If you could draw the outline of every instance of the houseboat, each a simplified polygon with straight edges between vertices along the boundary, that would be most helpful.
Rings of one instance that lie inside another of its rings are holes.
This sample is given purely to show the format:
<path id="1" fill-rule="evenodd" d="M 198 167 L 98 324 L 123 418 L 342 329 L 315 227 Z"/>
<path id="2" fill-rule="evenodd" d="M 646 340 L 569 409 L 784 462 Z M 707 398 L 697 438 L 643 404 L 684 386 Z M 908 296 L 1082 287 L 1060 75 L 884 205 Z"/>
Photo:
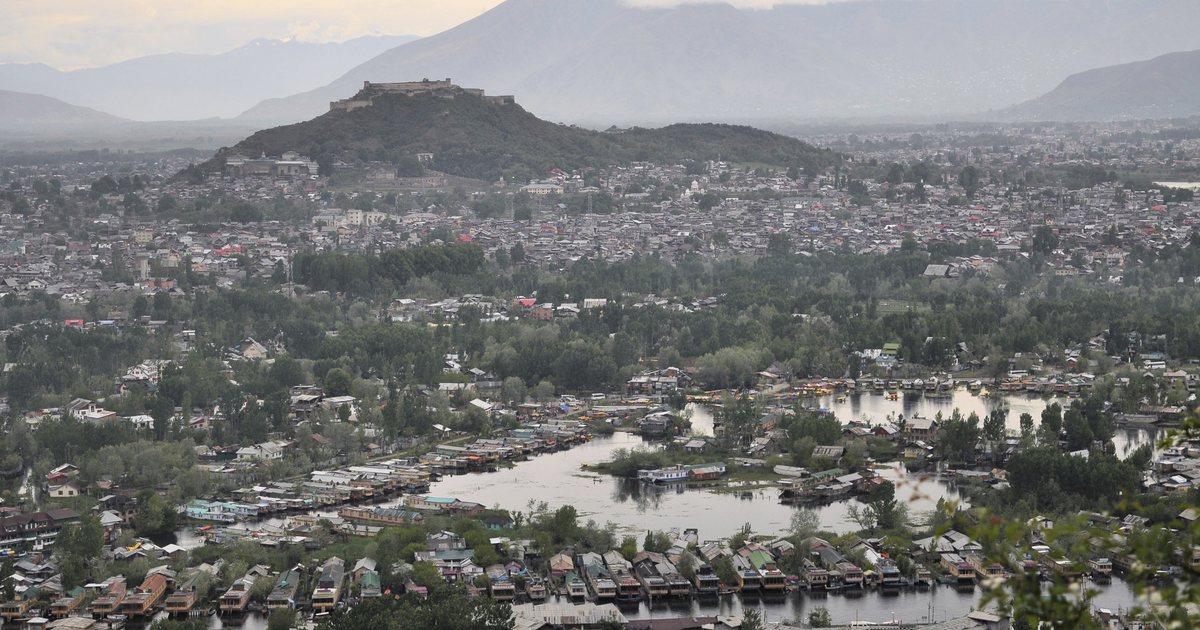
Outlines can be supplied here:
<path id="1" fill-rule="evenodd" d="M 587 588 L 583 580 L 575 572 L 571 571 L 564 574 L 564 584 L 568 595 L 573 600 L 580 600 L 586 598 L 587 594 Z"/>
<path id="2" fill-rule="evenodd" d="M 693 580 L 698 593 L 702 595 L 717 595 L 721 586 L 720 578 L 713 572 L 711 565 L 702 562 L 696 569 Z"/>
<path id="3" fill-rule="evenodd" d="M 547 595 L 547 590 L 542 578 L 536 575 L 532 575 L 527 578 L 525 589 L 530 599 L 534 602 L 541 602 L 545 600 Z"/>
<path id="4" fill-rule="evenodd" d="M 826 590 L 829 580 L 829 575 L 828 571 L 812 563 L 806 561 L 801 573 L 801 577 L 805 584 L 807 589 L 811 591 Z"/>
<path id="5" fill-rule="evenodd" d="M 1108 558 L 1091 558 L 1087 563 L 1090 570 L 1090 577 L 1094 583 L 1111 583 L 1113 564 Z"/>
<path id="6" fill-rule="evenodd" d="M 669 586 L 665 578 L 658 573 L 651 564 L 642 564 L 637 567 L 637 578 L 649 597 L 654 598 L 664 597 L 670 594 Z"/>
<path id="7" fill-rule="evenodd" d="M 512 601 L 515 597 L 515 585 L 509 576 L 503 565 L 496 564 L 488 567 L 486 573 L 489 580 L 489 595 L 494 599 L 500 601 Z"/>
<path id="8" fill-rule="evenodd" d="M 988 562 L 985 556 L 980 553 L 968 553 L 967 560 L 975 567 L 977 577 L 982 580 L 992 580 L 1003 579 L 1005 575 L 1004 565 L 994 562 Z"/>
<path id="9" fill-rule="evenodd" d="M 197 595 L 195 589 L 178 589 L 166 598 L 165 603 L 165 610 L 168 616 L 189 616 L 192 608 L 195 606 Z M 95 612 L 95 605 L 93 602 L 93 611 Z"/>
<path id="10" fill-rule="evenodd" d="M 76 611 L 84 603 L 85 590 L 81 587 L 77 587 L 67 592 L 52 602 L 50 609 L 50 614 L 52 618 L 59 619 L 66 618 Z"/>
<path id="11" fill-rule="evenodd" d="M 681 482 L 688 480 L 688 470 L 680 464 L 672 467 L 650 470 L 638 470 L 638 480 L 643 482 L 659 484 Z"/>
<path id="12" fill-rule="evenodd" d="M 946 569 L 951 580 L 956 583 L 961 585 L 974 584 L 976 577 L 976 569 L 972 564 L 957 554 L 951 553 L 942 554 L 941 564 Z"/>
<path id="13" fill-rule="evenodd" d="M 842 575 L 842 581 L 844 588 L 851 589 L 863 589 L 864 574 L 862 569 L 848 562 L 843 562 L 838 564 L 838 570 Z"/>
<path id="14" fill-rule="evenodd" d="M 1072 580 L 1079 579 L 1082 574 L 1081 570 L 1072 561 L 1065 559 L 1054 559 L 1046 556 L 1043 560 L 1043 565 L 1053 573 L 1057 574 L 1065 579 Z"/>
<path id="15" fill-rule="evenodd" d="M 32 599 L 25 598 L 6 602 L 0 604 L 0 615 L 6 623 L 10 623 L 18 619 L 25 617 L 32 607 L 34 602 Z"/>
<path id="16" fill-rule="evenodd" d="M 106 580 L 100 594 L 91 604 L 91 610 L 94 617 L 103 618 L 110 614 L 114 614 L 118 612 L 120 604 L 126 594 L 127 585 L 123 576 L 116 576 Z"/>
<path id="17" fill-rule="evenodd" d="M 623 602 L 633 602 L 641 599 L 641 584 L 634 576 L 632 572 L 632 566 L 618 551 L 610 551 L 602 556 L 617 587 L 617 599 Z"/>
<path id="18" fill-rule="evenodd" d="M 274 587 L 267 600 L 268 611 L 280 608 L 294 608 L 299 585 L 300 577 L 300 572 L 294 569 L 287 571 L 282 571 L 277 579 Z"/>
<path id="19" fill-rule="evenodd" d="M 751 566 L 757 570 L 760 577 L 761 590 L 766 593 L 784 592 L 787 588 L 786 577 L 778 567 L 774 557 L 766 551 L 759 549 L 751 553 L 747 558 Z"/>
<path id="20" fill-rule="evenodd" d="M 319 613 L 332 611 L 337 605 L 340 600 L 345 576 L 345 562 L 341 558 L 333 557 L 326 561 L 322 566 L 312 597 L 312 606 L 314 611 Z"/>
<path id="21" fill-rule="evenodd" d="M 738 587 L 741 592 L 746 593 L 756 593 L 761 590 L 763 585 L 762 576 L 758 569 L 748 558 L 735 554 L 732 558 L 733 567 L 738 579 Z"/>
<path id="22" fill-rule="evenodd" d="M 120 613 L 129 618 L 144 618 L 153 614 L 153 607 L 165 598 L 167 587 L 167 577 L 161 574 L 154 574 L 147 577 L 140 586 L 131 593 L 127 594 L 120 604 Z"/>
<path id="23" fill-rule="evenodd" d="M 601 555 L 589 552 L 581 555 L 578 563 L 592 591 L 598 600 L 611 600 L 617 598 L 617 586 Z"/>
<path id="24" fill-rule="evenodd" d="M 916 585 L 920 588 L 927 588 L 933 586 L 933 577 L 931 572 L 926 568 L 920 565 L 916 570 Z"/>
<path id="25" fill-rule="evenodd" d="M 219 607 L 221 614 L 232 614 L 239 615 L 244 613 L 249 602 L 253 585 L 255 581 L 255 575 L 247 574 L 237 579 L 225 593 L 219 597 Z"/>
<path id="26" fill-rule="evenodd" d="M 897 566 L 889 562 L 883 562 L 878 566 L 880 579 L 880 587 L 885 591 L 889 592 L 899 590 L 903 584 L 903 578 L 901 573 Z"/>

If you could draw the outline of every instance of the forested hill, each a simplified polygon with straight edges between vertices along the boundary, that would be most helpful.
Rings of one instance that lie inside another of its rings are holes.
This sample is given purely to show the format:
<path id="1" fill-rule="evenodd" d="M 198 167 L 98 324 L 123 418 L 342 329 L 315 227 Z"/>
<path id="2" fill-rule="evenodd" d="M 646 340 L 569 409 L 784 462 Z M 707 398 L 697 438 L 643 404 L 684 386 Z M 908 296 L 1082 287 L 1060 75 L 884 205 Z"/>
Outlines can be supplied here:
<path id="1" fill-rule="evenodd" d="M 564 170 L 645 160 L 663 163 L 690 160 L 720 159 L 817 169 L 837 163 L 841 157 L 829 151 L 818 149 L 798 140 L 745 126 L 702 124 L 679 124 L 656 129 L 599 132 L 542 121 L 516 104 L 501 104 L 458 90 L 452 98 L 429 94 L 410 96 L 392 94 L 372 95 L 374 105 L 348 112 L 337 109 L 306 122 L 260 131 L 231 148 L 225 148 L 202 167 L 207 172 L 220 171 L 228 154 L 277 155 L 290 150 L 311 156 L 324 166 L 337 157 L 351 162 L 356 159 L 392 162 L 425 151 L 435 155 L 432 169 L 453 175 L 493 181 L 510 175 L 522 180 L 546 175 L 556 167 Z"/>

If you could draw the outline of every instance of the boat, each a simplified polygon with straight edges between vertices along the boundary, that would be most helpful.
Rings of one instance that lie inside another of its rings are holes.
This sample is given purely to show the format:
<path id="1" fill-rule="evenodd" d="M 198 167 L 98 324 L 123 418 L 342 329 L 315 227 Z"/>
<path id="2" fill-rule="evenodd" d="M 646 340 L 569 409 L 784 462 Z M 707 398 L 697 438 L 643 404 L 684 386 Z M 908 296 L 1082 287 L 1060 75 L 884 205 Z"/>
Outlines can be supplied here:
<path id="1" fill-rule="evenodd" d="M 969 391 L 973 392 L 977 392 L 981 391 L 982 387 L 982 382 L 979 380 L 974 380 L 969 383 L 968 387 Z"/>
<path id="2" fill-rule="evenodd" d="M 925 588 L 932 586 L 933 582 L 933 578 L 931 573 L 926 567 L 918 567 L 916 571 L 916 584 L 918 587 Z"/>
<path id="3" fill-rule="evenodd" d="M 808 475 L 808 469 L 800 467 L 787 466 L 783 465 L 778 465 L 773 468 L 773 472 L 778 475 L 795 478 L 801 478 Z"/>
<path id="4" fill-rule="evenodd" d="M 660 469 L 650 470 L 638 470 L 638 480 L 643 482 L 660 484 L 661 483 L 672 483 L 686 481 L 688 480 L 689 470 L 681 465 Z"/>
<path id="5" fill-rule="evenodd" d="M 536 576 L 530 576 L 527 581 L 526 586 L 526 590 L 531 600 L 538 602 L 546 600 L 547 591 L 545 585 L 540 577 Z"/>

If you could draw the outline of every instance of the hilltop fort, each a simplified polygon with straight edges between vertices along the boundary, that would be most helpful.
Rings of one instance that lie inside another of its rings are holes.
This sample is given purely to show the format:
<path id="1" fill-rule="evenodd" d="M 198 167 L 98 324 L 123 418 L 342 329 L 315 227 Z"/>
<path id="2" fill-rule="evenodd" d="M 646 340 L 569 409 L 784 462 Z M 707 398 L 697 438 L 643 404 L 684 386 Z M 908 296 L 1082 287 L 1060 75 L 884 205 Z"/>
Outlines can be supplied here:
<path id="1" fill-rule="evenodd" d="M 451 78 L 439 81 L 426 79 L 415 82 L 387 83 L 374 83 L 364 80 L 364 88 L 350 99 L 344 99 L 330 103 L 330 111 L 343 110 L 347 112 L 374 105 L 374 97 L 386 94 L 396 94 L 410 96 L 420 94 L 431 94 L 452 100 L 459 93 L 470 94 L 500 104 L 515 104 L 515 97 L 511 95 L 487 96 L 483 89 L 471 88 L 463 88 L 452 83 Z"/>

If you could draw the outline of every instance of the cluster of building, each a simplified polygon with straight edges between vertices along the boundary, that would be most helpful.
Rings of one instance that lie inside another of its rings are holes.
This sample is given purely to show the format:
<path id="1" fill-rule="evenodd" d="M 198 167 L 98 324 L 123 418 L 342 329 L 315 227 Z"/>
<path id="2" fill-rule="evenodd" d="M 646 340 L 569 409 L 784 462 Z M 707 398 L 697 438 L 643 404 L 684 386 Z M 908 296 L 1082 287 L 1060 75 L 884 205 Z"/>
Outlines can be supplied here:
<path id="1" fill-rule="evenodd" d="M 230 285 L 240 277 L 270 274 L 296 250 L 297 242 L 318 250 L 372 252 L 418 244 L 432 230 L 445 227 L 492 252 L 522 244 L 525 264 L 568 265 L 584 257 L 616 260 L 653 253 L 673 260 L 691 251 L 704 255 L 765 254 L 773 234 L 789 234 L 794 251 L 835 250 L 886 254 L 910 237 L 922 243 L 990 241 L 995 249 L 950 260 L 929 273 L 953 278 L 969 269 L 988 270 L 1006 256 L 1027 255 L 1036 228 L 1049 225 L 1061 240 L 1048 259 L 1061 276 L 1106 271 L 1114 278 L 1121 276 L 1133 247 L 1155 250 L 1189 241 L 1197 216 L 1193 203 L 1166 198 L 1158 189 L 1130 191 L 1106 177 L 1081 187 L 1039 182 L 1071 177 L 1072 170 L 1113 172 L 1144 168 L 1185 177 L 1200 161 L 1196 140 L 1158 140 L 1156 126 L 1134 129 L 1094 124 L 1085 130 L 1001 128 L 983 140 L 962 132 L 929 132 L 917 142 L 905 135 L 823 136 L 809 139 L 852 156 L 851 168 L 885 171 L 892 162 L 910 170 L 923 163 L 931 173 L 918 200 L 912 196 L 920 182 L 864 182 L 870 201 L 849 192 L 845 174 L 746 171 L 726 162 L 709 162 L 702 169 L 639 162 L 580 173 L 557 172 L 523 192 L 539 200 L 533 221 L 474 217 L 470 201 L 399 211 L 367 193 L 374 209 L 338 209 L 334 197 L 320 194 L 322 180 L 310 158 L 290 152 L 276 158 L 231 156 L 226 174 L 195 185 L 169 178 L 187 164 L 169 158 L 137 165 L 146 187 L 135 191 L 151 207 L 168 195 L 181 205 L 219 196 L 227 201 L 289 199 L 313 209 L 310 223 L 219 224 L 202 234 L 173 221 L 160 222 L 122 210 L 125 196 L 117 191 L 98 196 L 96 212 L 83 222 L 89 237 L 42 229 L 53 208 L 30 182 L 55 178 L 64 193 L 86 198 L 91 185 L 111 163 L 51 165 L 21 169 L 23 186 L 11 191 L 29 206 L 28 213 L 17 213 L 14 203 L 0 200 L 0 292 L 43 291 L 79 302 L 107 292 L 171 290 L 161 271 L 185 266 Z M 570 214 L 560 195 L 610 195 L 621 214 Z M 109 264 L 117 258 L 133 276 L 134 286 L 102 279 L 95 263 Z M 983 173 L 968 204 L 957 174 L 968 166 Z M 505 189 L 490 194 L 524 194 Z"/>

